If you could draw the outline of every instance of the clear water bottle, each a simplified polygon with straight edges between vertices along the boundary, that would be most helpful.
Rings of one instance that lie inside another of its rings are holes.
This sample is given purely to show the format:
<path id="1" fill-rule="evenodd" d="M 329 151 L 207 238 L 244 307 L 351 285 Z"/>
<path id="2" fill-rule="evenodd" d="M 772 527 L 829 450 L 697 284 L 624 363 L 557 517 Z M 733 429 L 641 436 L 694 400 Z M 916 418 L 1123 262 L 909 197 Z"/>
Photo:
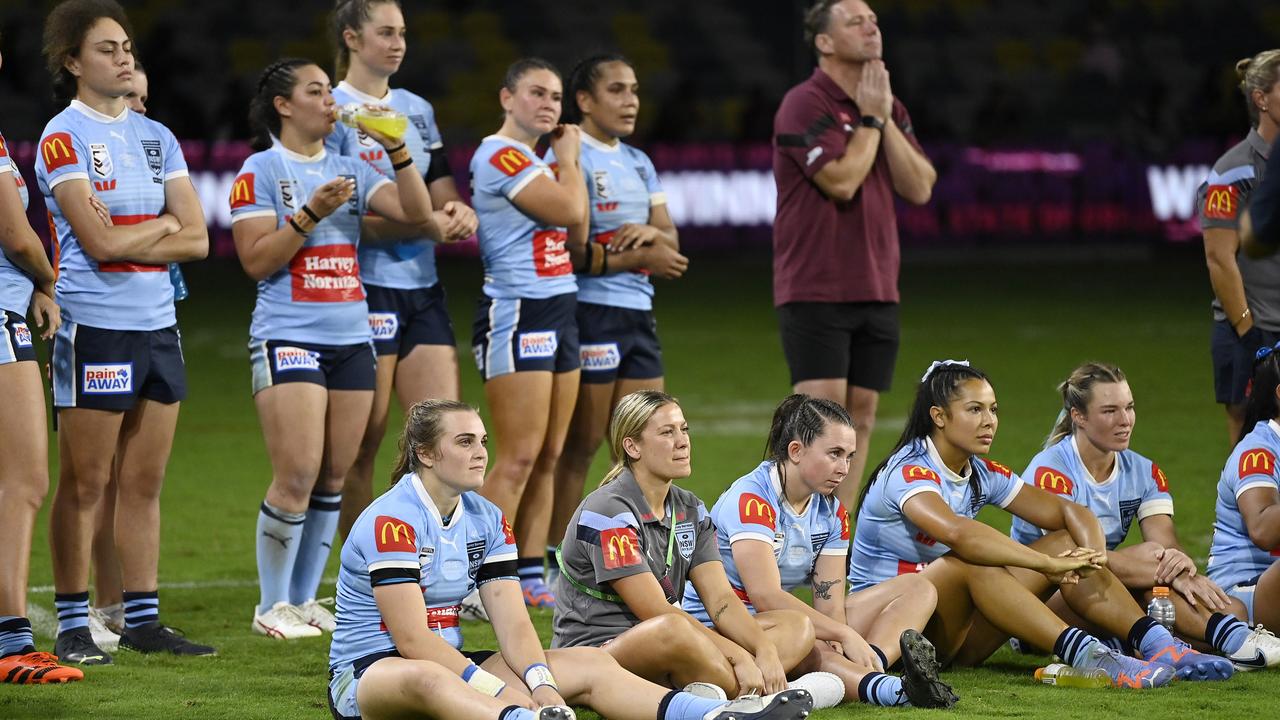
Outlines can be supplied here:
<path id="1" fill-rule="evenodd" d="M 1166 628 L 1172 630 L 1175 622 L 1175 607 L 1170 599 L 1168 587 L 1158 586 L 1153 589 L 1153 597 L 1148 606 L 1147 611 L 1149 617 Z"/>
<path id="2" fill-rule="evenodd" d="M 1044 684 L 1065 687 L 1098 688 L 1111 687 L 1111 681 L 1106 671 L 1100 668 L 1079 669 L 1063 663 L 1054 663 L 1035 671 L 1034 676 L 1036 681 Z"/>
<path id="3" fill-rule="evenodd" d="M 178 263 L 169 263 L 168 268 L 169 276 L 174 293 L 174 300 L 177 301 L 185 300 L 189 293 L 185 280 Z"/>
<path id="4" fill-rule="evenodd" d="M 336 109 L 336 120 L 351 128 L 357 128 L 358 123 L 363 123 L 366 127 L 383 134 L 393 139 L 402 139 L 406 133 L 408 126 L 408 118 L 403 114 L 391 109 L 376 109 L 356 103 L 351 103 Z"/>

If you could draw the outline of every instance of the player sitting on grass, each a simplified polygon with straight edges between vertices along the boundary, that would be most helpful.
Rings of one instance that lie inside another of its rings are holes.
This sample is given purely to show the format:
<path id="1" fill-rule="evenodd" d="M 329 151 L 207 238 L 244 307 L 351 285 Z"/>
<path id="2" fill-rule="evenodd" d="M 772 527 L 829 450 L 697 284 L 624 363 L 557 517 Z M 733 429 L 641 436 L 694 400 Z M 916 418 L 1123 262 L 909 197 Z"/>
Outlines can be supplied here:
<path id="1" fill-rule="evenodd" d="M 1180 548 L 1173 522 L 1173 501 L 1165 473 L 1150 460 L 1128 448 L 1136 418 L 1133 395 L 1123 372 L 1116 365 L 1087 363 L 1075 369 L 1059 387 L 1064 408 L 1044 450 L 1032 459 L 1023 475 L 1023 481 L 1088 507 L 1100 520 L 1106 536 L 1108 567 L 1141 604 L 1149 603 L 1154 585 L 1168 586 L 1176 610 L 1175 630 L 1184 638 L 1207 642 L 1242 671 L 1280 663 L 1280 640 L 1264 628 L 1251 629 L 1236 617 L 1246 617 L 1245 607 L 1206 576 L 1198 574 L 1194 561 Z M 1010 535 L 1021 543 L 1030 544 L 1044 536 L 1044 531 L 1015 516 Z M 1086 622 L 1071 611 L 1059 593 L 1046 604 L 1068 623 L 1086 627 Z M 1117 550 L 1137 518 L 1144 542 Z"/>
<path id="2" fill-rule="evenodd" d="M 928 580 L 916 575 L 901 575 L 868 589 L 845 596 L 844 576 L 850 536 L 848 515 L 833 493 L 848 474 L 857 437 L 848 411 L 832 401 L 796 394 L 783 401 L 774 413 L 764 460 L 753 472 L 735 481 L 716 503 L 711 512 L 719 552 L 732 587 L 751 612 L 788 609 L 806 614 L 814 625 L 818 642 L 797 669 L 831 672 L 843 681 L 845 701 L 859 700 L 876 705 L 930 707 L 950 707 L 958 699 L 948 686 L 938 680 L 934 648 L 919 632 L 933 613 L 939 598 Z M 709 622 L 706 608 L 689 586 L 685 587 L 684 608 L 704 623 Z M 812 606 L 791 594 L 792 589 L 809 584 L 813 590 Z M 887 676 L 884 670 L 902 658 L 904 677 Z"/>
<path id="3" fill-rule="evenodd" d="M 516 548 L 510 527 L 497 507 L 474 492 L 482 486 L 488 458 L 486 430 L 476 410 L 456 401 L 426 400 L 410 408 L 401 442 L 396 484 L 361 513 L 343 547 L 337 593 L 337 625 L 330 655 L 329 703 L 335 718 L 445 718 L 452 720 L 565 720 L 573 717 L 567 703 L 586 705 L 608 718 L 636 720 L 802 720 L 812 707 L 812 697 L 802 689 L 729 702 L 669 690 L 627 672 L 602 649 L 578 648 L 544 652 L 524 605 L 516 570 Z M 458 619 L 459 603 L 477 584 L 497 638 L 498 651 L 464 652 Z"/>
<path id="4" fill-rule="evenodd" d="M 1098 519 L 1084 507 L 1024 483 L 1004 465 L 986 459 L 998 425 L 996 396 L 984 373 L 961 361 L 934 362 L 921 380 L 904 432 L 889 457 L 878 466 L 862 493 L 849 578 L 855 591 L 871 587 L 904 573 L 919 572 L 933 583 L 941 602 L 925 630 L 944 660 L 976 666 L 1014 634 L 1039 649 L 1052 651 L 1077 668 L 1103 667 L 1117 687 L 1153 687 L 1167 684 L 1176 674 L 1196 678 L 1229 677 L 1234 669 L 1228 660 L 1195 652 L 1148 617 L 1106 565 L 1105 537 Z M 1069 627 L 1041 602 L 1058 590 L 1075 611 L 1113 635 L 1127 638 L 1146 660 L 1122 656 L 1079 628 Z M 987 504 L 997 505 L 1051 533 L 1027 547 L 973 518 Z"/>

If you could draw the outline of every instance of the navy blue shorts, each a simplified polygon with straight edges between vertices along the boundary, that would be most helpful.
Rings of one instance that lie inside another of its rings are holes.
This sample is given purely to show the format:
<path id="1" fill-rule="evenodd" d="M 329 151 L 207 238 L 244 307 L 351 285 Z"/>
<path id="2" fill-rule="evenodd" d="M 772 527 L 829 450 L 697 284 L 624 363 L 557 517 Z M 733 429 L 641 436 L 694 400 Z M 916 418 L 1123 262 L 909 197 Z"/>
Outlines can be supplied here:
<path id="1" fill-rule="evenodd" d="M 1214 322 L 1211 342 L 1216 402 L 1226 404 L 1244 404 L 1252 373 L 1256 353 L 1260 347 L 1273 345 L 1280 335 L 1254 326 L 1244 337 L 1239 337 L 1229 323 L 1224 320 Z"/>
<path id="2" fill-rule="evenodd" d="M 619 379 L 651 379 L 663 376 L 661 347 L 656 332 L 656 320 L 652 312 L 597 304 L 580 302 L 577 309 L 582 375 L 582 383 L 611 383 Z"/>
<path id="3" fill-rule="evenodd" d="M 108 330 L 65 321 L 54 337 L 52 368 L 54 406 L 60 408 L 82 408 L 113 411 L 132 410 L 139 398 L 170 404 L 185 399 L 187 389 L 180 334 L 177 326 L 151 331 Z"/>
<path id="4" fill-rule="evenodd" d="M 26 321 L 25 316 L 9 311 L 2 311 L 0 317 L 3 321 L 0 325 L 0 365 L 23 361 L 35 361 L 36 357 L 32 332 Z"/>
<path id="5" fill-rule="evenodd" d="M 274 385 L 292 382 L 305 382 L 320 385 L 330 390 L 373 390 L 376 382 L 376 359 L 371 342 L 348 345 L 327 345 L 280 340 L 266 340 L 252 339 L 249 344 L 254 394 Z"/>
<path id="6" fill-rule="evenodd" d="M 447 311 L 445 293 L 441 284 L 437 283 L 431 287 L 407 290 L 365 285 L 370 323 L 376 355 L 397 355 L 402 359 L 418 345 L 456 345 L 454 329 Z"/>
<path id="7" fill-rule="evenodd" d="M 580 368 L 578 329 L 575 316 L 577 303 L 576 292 L 543 299 L 493 299 L 483 296 L 479 302 L 473 328 L 472 350 L 482 378 L 487 380 L 512 372 L 535 371 L 567 372 Z"/>

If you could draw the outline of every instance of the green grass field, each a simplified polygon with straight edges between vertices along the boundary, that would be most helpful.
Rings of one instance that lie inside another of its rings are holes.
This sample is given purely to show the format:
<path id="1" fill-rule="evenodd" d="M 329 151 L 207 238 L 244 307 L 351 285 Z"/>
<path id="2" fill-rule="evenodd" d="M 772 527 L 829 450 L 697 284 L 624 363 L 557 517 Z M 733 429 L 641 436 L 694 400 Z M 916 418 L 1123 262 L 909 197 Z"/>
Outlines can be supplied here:
<path id="1" fill-rule="evenodd" d="M 880 424 L 872 440 L 871 465 L 880 460 L 899 433 L 915 380 L 933 358 L 968 358 L 991 374 L 1001 405 L 1001 425 L 992 457 L 1020 471 L 1038 447 L 1057 413 L 1054 385 L 1081 360 L 1106 359 L 1124 367 L 1136 394 L 1139 419 L 1134 448 L 1160 462 L 1177 500 L 1177 525 L 1187 550 L 1203 564 L 1211 532 L 1214 486 L 1229 447 L 1221 410 L 1213 402 L 1208 350 L 1208 285 L 1201 258 L 1191 252 L 1164 252 L 1171 257 L 1123 264 L 909 265 L 903 275 L 903 339 L 895 388 L 882 399 Z M 257 596 L 253 538 L 256 510 L 271 475 L 249 393 L 246 337 L 254 285 L 229 263 L 212 262 L 187 270 L 193 297 L 179 308 L 190 382 L 165 489 L 161 578 L 164 620 L 220 650 L 217 658 L 181 660 L 118 653 L 116 666 L 87 669 L 85 682 L 63 687 L 0 687 L 0 718 L 328 718 L 325 698 L 328 639 L 282 643 L 250 633 L 249 623 Z M 669 388 L 682 400 L 694 439 L 694 474 L 687 484 L 710 505 L 724 487 L 757 464 L 772 407 L 789 389 L 771 305 L 768 260 L 694 256 L 691 273 L 681 282 L 660 284 L 657 312 L 666 353 Z M 1273 673 L 1242 674 L 1228 684 L 1186 684 L 1150 693 L 1072 690 L 1035 686 L 1030 671 L 1044 660 L 1000 652 L 981 669 L 952 671 L 946 676 L 962 696 L 955 717 L 1067 718 L 1122 711 L 1130 717 L 1247 717 L 1280 700 L 1280 684 Z M 467 347 L 480 272 L 475 262 L 449 261 L 441 268 L 460 340 L 465 397 L 475 403 L 483 396 Z M 31 573 L 31 604 L 49 610 L 53 603 L 44 517 L 38 527 Z M 852 707 L 819 713 L 829 719 L 869 713 L 907 718 L 926 712 Z M 493 643 L 487 626 L 467 626 L 469 645 L 482 648 Z M 384 488 L 394 443 L 386 442 L 376 481 Z M 533 620 L 549 641 L 550 613 L 535 611 Z M 1009 516 L 989 511 L 988 522 L 1007 530 Z M 53 638 L 41 637 L 41 649 L 51 649 Z M 602 451 L 594 477 L 605 468 Z"/>

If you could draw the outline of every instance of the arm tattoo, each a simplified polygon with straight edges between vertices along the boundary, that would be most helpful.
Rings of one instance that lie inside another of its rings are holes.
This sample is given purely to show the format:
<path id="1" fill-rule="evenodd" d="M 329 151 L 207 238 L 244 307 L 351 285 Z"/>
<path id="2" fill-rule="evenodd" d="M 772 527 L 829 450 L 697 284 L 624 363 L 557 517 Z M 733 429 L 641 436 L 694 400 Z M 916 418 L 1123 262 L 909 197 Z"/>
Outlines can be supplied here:
<path id="1" fill-rule="evenodd" d="M 711 619 L 713 624 L 717 622 L 719 617 L 729 607 L 729 603 L 725 601 L 715 612 L 711 614 Z"/>
<path id="2" fill-rule="evenodd" d="M 836 578 L 835 580 L 817 581 L 813 582 L 813 591 L 815 596 L 825 600 L 831 600 L 830 589 L 840 581 Z"/>

